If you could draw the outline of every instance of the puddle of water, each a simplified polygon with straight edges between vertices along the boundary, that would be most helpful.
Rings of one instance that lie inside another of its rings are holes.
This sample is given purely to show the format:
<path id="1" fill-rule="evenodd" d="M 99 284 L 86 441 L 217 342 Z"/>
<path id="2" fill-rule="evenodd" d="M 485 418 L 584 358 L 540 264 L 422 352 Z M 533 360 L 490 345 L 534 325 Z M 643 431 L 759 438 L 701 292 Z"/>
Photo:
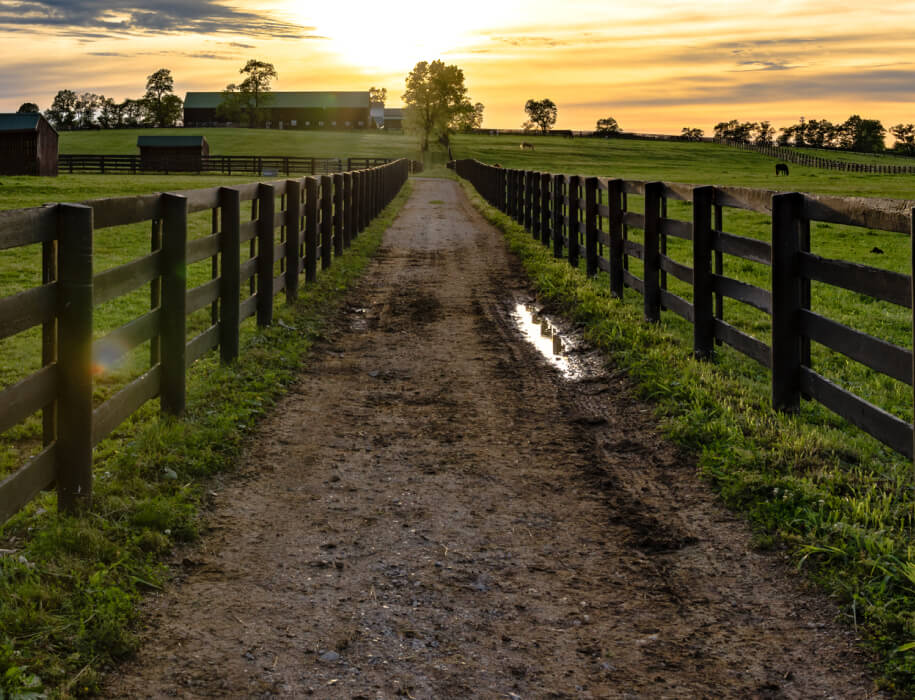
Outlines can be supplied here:
<path id="1" fill-rule="evenodd" d="M 511 315 L 513 320 L 529 342 L 554 366 L 559 370 L 565 379 L 577 379 L 582 377 L 584 373 L 584 367 L 579 363 L 572 360 L 569 356 L 570 345 L 562 336 L 554 324 L 547 318 L 538 313 L 533 305 L 521 303 L 517 303 Z"/>

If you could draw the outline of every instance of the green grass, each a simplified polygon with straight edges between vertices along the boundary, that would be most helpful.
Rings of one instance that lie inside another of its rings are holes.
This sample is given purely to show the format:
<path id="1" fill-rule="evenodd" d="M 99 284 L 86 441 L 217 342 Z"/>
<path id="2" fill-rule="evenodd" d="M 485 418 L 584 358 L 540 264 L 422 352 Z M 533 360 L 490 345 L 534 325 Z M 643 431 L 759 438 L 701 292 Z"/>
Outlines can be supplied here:
<path id="1" fill-rule="evenodd" d="M 141 135 L 193 134 L 206 136 L 211 155 L 269 155 L 348 158 L 347 157 L 418 158 L 417 140 L 413 136 L 374 130 L 364 131 L 313 131 L 248 129 L 240 128 L 191 128 L 185 129 L 133 129 L 63 132 L 60 136 L 59 149 L 61 154 L 102 154 L 123 155 L 138 154 L 137 137 Z"/>
<path id="2" fill-rule="evenodd" d="M 778 414 L 771 409 L 769 375 L 751 360 L 723 346 L 713 363 L 692 360 L 692 325 L 667 312 L 659 324 L 647 324 L 642 320 L 641 296 L 628 289 L 622 301 L 611 298 L 605 274 L 592 279 L 563 260 L 557 260 L 525 230 L 486 204 L 465 184 L 475 202 L 488 219 L 505 232 L 509 245 L 519 256 L 541 299 L 556 311 L 583 325 L 588 339 L 634 379 L 643 398 L 652 401 L 665 434 L 696 456 L 701 473 L 710 480 L 729 506 L 745 514 L 756 531 L 759 545 L 785 547 L 800 567 L 841 605 L 843 620 L 858 629 L 880 658 L 881 684 L 904 698 L 915 694 L 915 651 L 904 646 L 915 640 L 915 547 L 912 543 L 915 508 L 912 463 L 813 403 L 804 401 L 799 415 Z M 816 238 L 837 238 L 829 244 L 839 251 L 852 243 L 833 231 L 824 231 Z M 862 324 L 879 313 L 872 305 L 856 312 Z M 847 314 L 860 301 L 852 299 L 838 312 L 833 301 L 825 301 L 835 313 Z M 732 223 L 746 234 L 752 232 L 752 216 Z M 911 389 L 906 387 L 900 400 L 911 413 Z M 911 317 L 896 320 L 911 330 Z M 738 304 L 732 301 L 725 310 L 727 318 Z"/>
<path id="3" fill-rule="evenodd" d="M 499 163 L 504 167 L 559 173 L 602 176 L 635 180 L 676 182 L 709 185 L 732 185 L 784 191 L 909 199 L 915 191 L 915 175 L 885 175 L 848 173 L 791 165 L 789 177 L 774 177 L 775 159 L 755 153 L 712 143 L 700 143 L 581 138 L 570 139 L 548 136 L 505 136 L 459 135 L 454 138 L 453 151 L 456 159 L 473 158 L 490 164 Z M 520 151 L 519 144 L 523 140 L 533 143 L 535 150 Z"/>
<path id="4" fill-rule="evenodd" d="M 260 331 L 252 326 L 253 318 L 244 324 L 242 357 L 232 366 L 221 366 L 212 352 L 189 370 L 187 418 L 178 420 L 159 417 L 156 402 L 150 402 L 96 448 L 94 505 L 89 516 L 79 519 L 57 515 L 54 496 L 46 493 L 0 529 L 0 549 L 15 549 L 14 555 L 0 557 L 0 697 L 67 696 L 97 693 L 102 672 L 135 648 L 136 604 L 142 593 L 160 587 L 168 575 L 163 563 L 174 544 L 196 539 L 209 476 L 231 469 L 246 437 L 295 376 L 314 340 L 320 337 L 322 325 L 367 266 L 385 230 L 409 194 L 409 183 L 393 202 L 315 284 L 303 287 L 294 306 L 278 302 L 274 326 Z"/>
<path id="5" fill-rule="evenodd" d="M 800 153 L 830 160 L 877 165 L 915 166 L 915 157 L 896 155 L 889 153 L 862 153 L 828 149 L 820 149 L 811 147 L 791 148 Z"/>

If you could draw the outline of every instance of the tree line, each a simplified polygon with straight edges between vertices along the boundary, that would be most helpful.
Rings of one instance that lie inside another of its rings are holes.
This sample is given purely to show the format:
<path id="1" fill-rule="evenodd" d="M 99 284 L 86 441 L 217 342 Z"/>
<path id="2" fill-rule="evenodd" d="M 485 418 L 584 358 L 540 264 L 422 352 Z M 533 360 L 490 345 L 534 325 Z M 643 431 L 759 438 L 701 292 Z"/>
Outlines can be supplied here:
<path id="1" fill-rule="evenodd" d="M 128 99 L 118 102 L 103 95 L 90 92 L 79 93 L 66 89 L 58 91 L 49 108 L 42 113 L 57 130 L 88 129 L 100 129 L 151 126 L 167 127 L 176 125 L 182 116 L 183 101 L 174 92 L 174 81 L 170 71 L 164 68 L 148 76 L 144 95 L 136 99 Z M 31 103 L 23 103 L 17 112 L 40 112 L 38 105 Z"/>
<path id="2" fill-rule="evenodd" d="M 715 138 L 749 144 L 823 148 L 873 153 L 885 151 L 886 129 L 879 120 L 863 118 L 859 115 L 852 115 L 842 123 L 835 124 L 825 119 L 800 119 L 798 123 L 775 130 L 768 121 L 754 122 L 744 122 L 733 120 L 716 124 L 714 131 Z M 899 124 L 890 127 L 889 133 L 896 139 L 891 151 L 911 155 L 915 154 L 915 124 Z"/>

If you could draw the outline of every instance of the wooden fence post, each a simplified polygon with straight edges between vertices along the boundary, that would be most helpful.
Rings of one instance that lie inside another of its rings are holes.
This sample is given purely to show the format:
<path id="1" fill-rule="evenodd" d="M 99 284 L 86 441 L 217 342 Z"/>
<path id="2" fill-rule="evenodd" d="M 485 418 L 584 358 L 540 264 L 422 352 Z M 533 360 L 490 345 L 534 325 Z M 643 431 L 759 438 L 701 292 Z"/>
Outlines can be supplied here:
<path id="1" fill-rule="evenodd" d="M 772 263 L 771 267 L 772 285 L 772 338 L 771 348 L 772 370 L 772 402 L 776 411 L 797 412 L 800 406 L 800 367 L 803 362 L 803 350 L 798 325 L 799 312 L 803 304 L 803 288 L 798 268 L 799 237 L 798 232 L 799 213 L 803 202 L 802 195 L 798 193 L 786 193 L 772 196 Z"/>
<path id="2" fill-rule="evenodd" d="M 333 236 L 334 252 L 335 256 L 342 256 L 344 248 L 344 229 L 343 200 L 344 178 L 342 174 L 338 173 L 333 176 L 333 189 L 334 193 L 333 202 L 333 224 L 334 232 Z"/>
<path id="3" fill-rule="evenodd" d="M 353 178 L 352 214 L 353 218 L 353 238 L 356 238 L 362 229 L 362 190 L 363 182 L 361 173 L 358 171 L 353 171 Z"/>
<path id="4" fill-rule="evenodd" d="M 353 174 L 347 171 L 343 176 L 344 185 L 343 200 L 344 238 L 344 246 L 348 248 L 354 235 L 353 230 Z"/>
<path id="5" fill-rule="evenodd" d="M 322 270 L 329 268 L 332 263 L 333 243 L 332 239 L 333 233 L 333 180 L 331 176 L 327 175 L 322 175 L 321 180 L 321 256 L 322 262 L 321 266 Z"/>
<path id="6" fill-rule="evenodd" d="M 644 213 L 645 219 L 643 257 L 643 311 L 645 319 L 650 322 L 659 322 L 661 305 L 660 290 L 660 232 L 661 202 L 663 195 L 663 182 L 650 182 L 645 184 L 645 196 Z"/>
<path id="7" fill-rule="evenodd" d="M 586 273 L 590 278 L 598 273 L 598 248 L 597 244 L 598 216 L 598 204 L 597 200 L 598 188 L 598 178 L 589 176 L 585 181 L 585 243 Z"/>
<path id="8" fill-rule="evenodd" d="M 285 225 L 286 232 L 285 273 L 286 299 L 288 304 L 294 303 L 298 295 L 299 275 L 299 239 L 299 223 L 301 219 L 301 193 L 302 185 L 299 180 L 286 180 L 286 202 Z"/>
<path id="9" fill-rule="evenodd" d="M 315 176 L 307 176 L 305 180 L 306 201 L 305 206 L 305 270 L 306 282 L 315 282 L 317 275 L 317 243 L 319 210 L 318 181 Z"/>
<path id="10" fill-rule="evenodd" d="M 187 235 L 188 205 L 186 196 L 171 194 L 163 194 L 160 199 L 163 215 L 161 309 L 160 339 L 162 378 L 160 392 L 160 404 L 162 412 L 174 416 L 182 416 L 185 410 L 186 394 L 185 382 L 186 362 L 186 345 Z"/>
<path id="11" fill-rule="evenodd" d="M 611 294 L 617 298 L 622 299 L 624 287 L 623 272 L 624 268 L 623 261 L 622 205 L 623 197 L 623 181 L 619 179 L 608 180 L 608 194 L 607 199 L 609 212 L 608 221 L 608 232 L 610 240 L 608 253 L 610 285 Z"/>
<path id="12" fill-rule="evenodd" d="M 567 212 L 568 220 L 568 261 L 571 267 L 578 268 L 580 249 L 580 222 L 581 218 L 580 195 L 580 186 L 582 178 L 576 174 L 568 178 L 568 208 Z"/>
<path id="13" fill-rule="evenodd" d="M 56 455 L 56 475 L 59 511 L 75 515 L 91 505 L 92 487 L 92 358 L 91 352 L 93 329 L 93 210 L 85 205 L 61 204 L 58 209 L 58 364 L 59 382 L 57 406 L 58 417 Z"/>
<path id="14" fill-rule="evenodd" d="M 230 363 L 239 356 L 239 303 L 241 287 L 240 280 L 240 238 L 241 206 L 239 190 L 225 187 L 219 189 L 219 202 L 221 217 L 222 240 L 220 286 L 220 355 L 222 363 Z"/>
<path id="15" fill-rule="evenodd" d="M 564 249 L 564 188 L 566 177 L 560 173 L 553 176 L 553 194 L 552 205 L 553 223 L 552 227 L 553 243 L 553 252 L 554 258 L 562 258 Z"/>
<path id="16" fill-rule="evenodd" d="M 715 341 L 714 325 L 715 321 L 715 298 L 712 271 L 712 210 L 715 193 L 715 187 L 707 186 L 694 188 L 692 191 L 693 205 L 693 272 L 694 338 L 694 356 L 698 359 L 711 359 L 714 353 Z"/>
<path id="17" fill-rule="evenodd" d="M 551 193 L 550 186 L 552 179 L 550 173 L 541 173 L 540 192 L 540 215 L 541 219 L 540 228 L 540 240 L 544 245 L 548 245 L 550 241 L 551 231 Z"/>
<path id="18" fill-rule="evenodd" d="M 530 187 L 531 191 L 530 206 L 530 219 L 531 223 L 530 230 L 534 239 L 539 241 L 541 236 L 541 172 L 533 172 L 529 174 L 531 179 Z"/>
<path id="19" fill-rule="evenodd" d="M 523 226 L 528 232 L 532 232 L 532 215 L 533 193 L 533 179 L 534 173 L 530 171 L 523 171 Z"/>
<path id="20" fill-rule="evenodd" d="M 273 312 L 273 274 L 275 261 L 274 256 L 275 189 L 272 185 L 260 184 L 258 188 L 257 260 L 257 296 L 256 300 L 257 316 L 257 326 L 266 327 L 272 324 Z"/>

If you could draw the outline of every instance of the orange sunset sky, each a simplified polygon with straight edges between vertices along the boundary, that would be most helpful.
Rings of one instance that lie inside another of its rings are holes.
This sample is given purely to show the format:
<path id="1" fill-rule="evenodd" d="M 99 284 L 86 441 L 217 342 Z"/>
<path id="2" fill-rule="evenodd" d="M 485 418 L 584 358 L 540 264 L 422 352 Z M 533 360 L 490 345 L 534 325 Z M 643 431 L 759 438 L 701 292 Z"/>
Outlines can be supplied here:
<path id="1" fill-rule="evenodd" d="M 46 110 L 58 89 L 98 92 L 117 100 L 142 96 L 147 76 L 159 68 L 171 69 L 179 96 L 190 90 L 218 90 L 239 79 L 238 70 L 249 57 L 273 62 L 279 74 L 274 90 L 365 90 L 372 86 L 387 87 L 389 107 L 399 105 L 406 75 L 417 61 L 439 59 L 463 67 L 470 98 L 486 105 L 484 127 L 517 128 L 525 121 L 524 101 L 549 97 L 559 106 L 558 128 L 593 129 L 597 118 L 614 116 L 625 131 L 677 134 L 684 125 L 710 131 L 716 122 L 733 118 L 752 121 L 769 120 L 777 127 L 796 122 L 801 116 L 841 122 L 854 113 L 892 124 L 915 122 L 915 2 L 848 3 L 817 0 L 709 0 L 699 3 L 653 0 L 626 3 L 607 0 L 537 1 L 474 0 L 446 3 L 400 0 L 393 2 L 270 0 L 263 2 L 201 0 L 0 0 L 0 40 L 4 69 L 0 75 L 0 111 L 14 111 L 27 100 Z"/>

